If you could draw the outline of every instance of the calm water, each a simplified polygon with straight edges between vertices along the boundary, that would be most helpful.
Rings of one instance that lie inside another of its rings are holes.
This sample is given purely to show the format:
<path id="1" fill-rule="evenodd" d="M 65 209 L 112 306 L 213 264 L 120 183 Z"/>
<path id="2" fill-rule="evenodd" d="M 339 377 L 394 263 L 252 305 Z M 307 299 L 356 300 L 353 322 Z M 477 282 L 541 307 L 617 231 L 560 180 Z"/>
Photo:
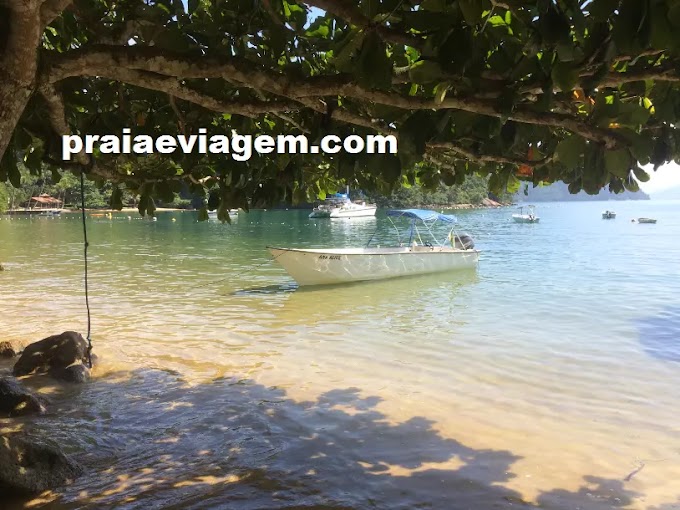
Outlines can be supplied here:
<path id="1" fill-rule="evenodd" d="M 207 508 L 452 509 L 521 508 L 578 509 L 622 508 L 664 510 L 680 508 L 680 202 L 641 202 L 539 205 L 539 225 L 521 225 L 510 222 L 511 209 L 458 212 L 460 223 L 483 250 L 479 270 L 302 291 L 268 255 L 265 245 L 342 246 L 365 243 L 378 226 L 389 232 L 385 218 L 346 221 L 310 220 L 303 211 L 243 212 L 233 224 L 196 223 L 194 213 L 161 213 L 156 223 L 122 214 L 89 217 L 94 350 L 103 358 L 92 384 L 74 388 L 32 382 L 54 400 L 49 416 L 20 425 L 46 434 L 65 445 L 86 465 L 89 472 L 72 486 L 42 499 L 51 508 Z M 69 328 L 85 332 L 81 231 L 76 214 L 56 219 L 0 219 L 0 259 L 8 269 L 0 275 L 0 330 L 5 338 L 30 342 Z M 599 215 L 604 208 L 615 208 L 619 218 L 604 222 Z M 658 217 L 657 225 L 630 223 L 631 217 Z"/>

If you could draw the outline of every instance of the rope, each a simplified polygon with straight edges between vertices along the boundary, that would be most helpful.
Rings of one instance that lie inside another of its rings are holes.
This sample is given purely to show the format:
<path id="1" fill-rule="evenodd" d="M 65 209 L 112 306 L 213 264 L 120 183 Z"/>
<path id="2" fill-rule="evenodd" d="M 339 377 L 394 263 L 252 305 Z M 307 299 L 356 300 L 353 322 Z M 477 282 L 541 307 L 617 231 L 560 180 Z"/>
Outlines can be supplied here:
<path id="1" fill-rule="evenodd" d="M 81 207 L 84 245 L 84 282 L 85 298 L 87 314 L 87 339 L 88 345 L 87 349 L 88 363 L 90 370 L 92 367 L 92 353 L 91 330 L 91 317 L 89 301 L 88 280 L 88 249 L 89 245 L 87 235 L 86 221 L 85 204 L 84 170 L 81 170 L 80 180 L 81 196 Z"/>

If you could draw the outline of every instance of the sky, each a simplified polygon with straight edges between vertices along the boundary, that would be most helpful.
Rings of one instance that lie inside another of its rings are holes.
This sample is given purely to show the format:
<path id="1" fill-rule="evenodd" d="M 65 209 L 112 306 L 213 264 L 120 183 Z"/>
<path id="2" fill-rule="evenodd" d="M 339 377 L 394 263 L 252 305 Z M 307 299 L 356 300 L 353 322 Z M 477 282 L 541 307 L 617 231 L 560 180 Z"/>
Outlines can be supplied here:
<path id="1" fill-rule="evenodd" d="M 640 183 L 640 187 L 645 193 L 652 194 L 676 187 L 680 187 L 680 165 L 672 162 L 658 168 L 655 172 L 653 169 L 653 165 L 649 165 L 644 167 L 651 178 L 647 183 Z"/>

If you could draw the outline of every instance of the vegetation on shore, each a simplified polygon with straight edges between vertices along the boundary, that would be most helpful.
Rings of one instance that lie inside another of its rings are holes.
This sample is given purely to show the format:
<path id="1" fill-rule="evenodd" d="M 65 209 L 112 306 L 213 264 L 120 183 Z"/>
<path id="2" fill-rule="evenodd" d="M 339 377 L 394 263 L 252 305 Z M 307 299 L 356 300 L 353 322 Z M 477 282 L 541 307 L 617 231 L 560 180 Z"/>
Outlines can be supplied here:
<path id="1" fill-rule="evenodd" d="M 368 193 L 367 198 L 376 203 L 379 207 L 392 208 L 417 207 L 443 207 L 464 204 L 481 205 L 484 199 L 488 197 L 488 180 L 477 176 L 470 176 L 461 185 L 447 186 L 440 184 L 436 189 L 431 190 L 419 185 L 401 187 L 388 196 Z"/>

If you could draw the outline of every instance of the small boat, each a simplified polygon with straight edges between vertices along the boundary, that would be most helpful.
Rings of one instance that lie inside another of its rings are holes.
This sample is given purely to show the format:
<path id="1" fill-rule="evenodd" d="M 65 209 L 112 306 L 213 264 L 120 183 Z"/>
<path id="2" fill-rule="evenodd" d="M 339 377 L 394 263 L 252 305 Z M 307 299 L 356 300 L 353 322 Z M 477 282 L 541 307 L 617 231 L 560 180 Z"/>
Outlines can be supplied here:
<path id="1" fill-rule="evenodd" d="M 315 206 L 311 213 L 309 214 L 309 218 L 330 218 L 332 211 L 342 206 L 345 202 L 349 200 L 346 194 L 337 193 L 327 198 L 321 203 Z"/>
<path id="2" fill-rule="evenodd" d="M 519 214 L 513 214 L 512 217 L 515 222 L 520 223 L 538 223 L 540 219 L 539 217 L 535 215 L 535 208 L 532 204 L 526 207 L 529 214 L 524 214 L 524 206 L 518 208 L 520 210 Z"/>
<path id="3" fill-rule="evenodd" d="M 354 202 L 349 199 L 349 186 L 346 193 L 336 193 L 314 208 L 308 218 L 341 218 L 368 217 L 375 216 L 377 209 L 376 204 L 368 204 L 365 202 Z"/>
<path id="4" fill-rule="evenodd" d="M 357 202 L 347 201 L 338 208 L 333 209 L 330 213 L 330 218 L 343 218 L 366 217 L 374 217 L 378 207 L 374 204 L 366 204 L 366 202 Z"/>
<path id="5" fill-rule="evenodd" d="M 616 217 L 616 213 L 613 211 L 611 211 L 607 210 L 602 213 L 602 219 L 615 219 Z"/>
<path id="6" fill-rule="evenodd" d="M 437 240 L 431 228 L 438 222 L 453 224 L 457 221 L 454 216 L 441 214 L 430 210 L 407 209 L 387 211 L 388 219 L 397 218 L 407 218 L 411 220 L 408 242 L 401 235 L 397 226 L 393 224 L 398 235 L 396 247 L 370 246 L 373 235 L 365 247 L 347 248 L 331 248 L 309 249 L 268 247 L 274 258 L 300 286 L 332 284 L 384 279 L 397 277 L 476 268 L 480 252 L 474 249 L 474 242 L 470 236 L 456 233 L 453 228 L 449 229 L 448 236 L 442 240 Z M 431 241 L 423 241 L 418 227 L 424 228 L 430 235 Z"/>
<path id="7" fill-rule="evenodd" d="M 642 217 L 644 218 L 638 218 L 638 223 L 649 224 L 656 224 L 658 220 L 650 218 L 646 218 Z"/>

